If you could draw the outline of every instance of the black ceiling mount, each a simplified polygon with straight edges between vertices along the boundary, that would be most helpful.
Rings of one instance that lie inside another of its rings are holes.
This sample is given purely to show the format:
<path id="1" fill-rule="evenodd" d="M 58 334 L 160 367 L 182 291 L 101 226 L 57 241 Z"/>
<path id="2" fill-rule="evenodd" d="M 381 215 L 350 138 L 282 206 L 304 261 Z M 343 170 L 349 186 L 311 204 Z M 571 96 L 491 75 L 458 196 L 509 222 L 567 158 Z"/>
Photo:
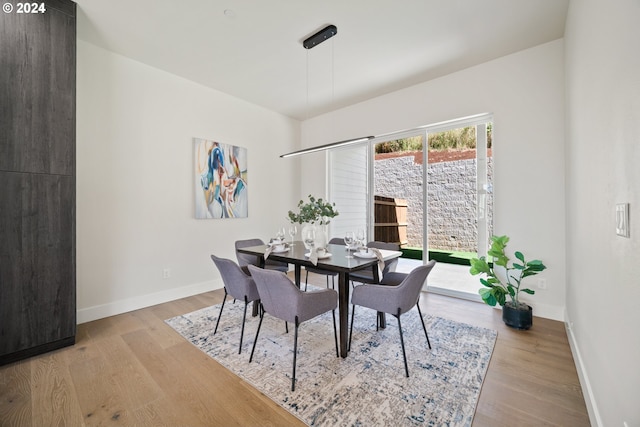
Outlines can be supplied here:
<path id="1" fill-rule="evenodd" d="M 334 25 L 330 25 L 314 34 L 303 41 L 303 48 L 310 49 L 316 46 L 332 37 L 337 34 L 337 27 Z"/>

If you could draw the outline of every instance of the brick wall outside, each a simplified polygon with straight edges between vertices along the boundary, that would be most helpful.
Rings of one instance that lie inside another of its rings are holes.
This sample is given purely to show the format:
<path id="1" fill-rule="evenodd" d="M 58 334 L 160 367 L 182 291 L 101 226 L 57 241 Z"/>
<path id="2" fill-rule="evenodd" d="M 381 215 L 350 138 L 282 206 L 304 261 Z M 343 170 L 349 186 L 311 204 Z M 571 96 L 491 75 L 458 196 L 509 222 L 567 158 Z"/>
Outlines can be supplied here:
<path id="1" fill-rule="evenodd" d="M 451 250 L 473 252 L 477 252 L 476 185 L 476 158 L 472 159 L 429 163 L 427 168 L 429 209 L 428 216 L 428 238 L 431 249 Z M 407 233 L 409 247 L 422 247 L 422 212 L 423 208 L 422 167 L 420 156 L 409 155 L 405 156 L 380 159 L 375 160 L 375 194 L 380 196 L 407 199 L 408 228 Z M 489 224 L 492 224 L 492 194 L 487 194 Z M 488 158 L 488 167 L 490 184 L 492 173 L 492 158 Z M 489 236 L 493 233 L 490 225 Z"/>

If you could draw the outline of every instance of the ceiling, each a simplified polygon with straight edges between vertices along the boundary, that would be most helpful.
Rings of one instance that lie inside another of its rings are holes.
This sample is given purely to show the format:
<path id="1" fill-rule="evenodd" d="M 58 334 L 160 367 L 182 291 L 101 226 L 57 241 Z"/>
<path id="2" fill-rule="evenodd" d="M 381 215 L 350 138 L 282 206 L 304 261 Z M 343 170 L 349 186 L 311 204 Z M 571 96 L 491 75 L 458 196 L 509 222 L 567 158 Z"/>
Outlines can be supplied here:
<path id="1" fill-rule="evenodd" d="M 138 61 L 296 119 L 302 120 L 550 41 L 563 37 L 569 0 L 351 0 L 78 0 L 78 38 Z M 302 48 L 302 40 L 329 24 L 337 25 L 338 35 L 310 50 Z"/>

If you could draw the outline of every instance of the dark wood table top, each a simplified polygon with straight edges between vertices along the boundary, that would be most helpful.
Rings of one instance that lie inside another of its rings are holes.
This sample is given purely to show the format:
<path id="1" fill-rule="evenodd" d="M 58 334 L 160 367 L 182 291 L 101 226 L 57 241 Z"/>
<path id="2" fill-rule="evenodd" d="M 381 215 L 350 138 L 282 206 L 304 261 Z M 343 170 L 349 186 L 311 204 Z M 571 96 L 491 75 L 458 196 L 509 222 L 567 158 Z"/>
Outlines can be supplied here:
<path id="1" fill-rule="evenodd" d="M 331 256 L 323 259 L 318 259 L 316 267 L 321 268 L 325 270 L 339 272 L 351 272 L 370 267 L 379 261 L 375 257 L 371 258 L 362 258 L 353 255 L 353 251 L 351 251 L 352 258 L 347 258 L 348 253 L 344 245 L 328 244 L 327 248 Z M 306 266 L 315 267 L 306 254 L 310 253 L 302 241 L 296 241 L 293 246 L 288 242 L 289 247 L 287 251 L 279 253 L 273 252 L 269 255 L 268 259 Z M 252 254 L 258 256 L 263 256 L 269 245 L 259 245 L 256 246 L 241 248 L 237 250 L 242 253 Z M 402 252 L 398 251 L 380 250 L 385 261 L 401 256 Z"/>

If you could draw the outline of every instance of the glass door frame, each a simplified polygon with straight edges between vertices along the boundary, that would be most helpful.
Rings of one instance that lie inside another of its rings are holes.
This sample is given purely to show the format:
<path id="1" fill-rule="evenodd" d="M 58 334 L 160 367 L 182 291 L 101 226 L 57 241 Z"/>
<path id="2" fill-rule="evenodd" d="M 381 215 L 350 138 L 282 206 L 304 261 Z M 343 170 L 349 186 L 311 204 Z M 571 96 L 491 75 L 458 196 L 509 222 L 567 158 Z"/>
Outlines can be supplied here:
<path id="1" fill-rule="evenodd" d="M 442 132 L 463 127 L 476 126 L 477 189 L 478 247 L 478 256 L 486 255 L 488 249 L 487 204 L 487 194 L 492 191 L 487 181 L 487 123 L 493 123 L 493 113 L 484 113 L 427 125 L 412 129 L 379 135 L 367 142 L 361 143 L 368 145 L 368 158 L 367 177 L 368 185 L 366 222 L 367 240 L 373 240 L 375 235 L 374 230 L 374 179 L 375 145 L 379 143 L 408 137 L 423 136 L 423 148 L 422 197 L 423 207 L 427 206 L 422 213 L 423 225 L 422 229 L 423 241 L 423 264 L 428 262 L 429 245 L 428 238 L 428 134 Z M 327 172 L 329 172 L 329 156 L 327 152 Z M 480 143 L 484 148 L 479 150 Z M 331 192 L 328 187 L 327 193 Z"/>
<path id="2" fill-rule="evenodd" d="M 428 145 L 427 133 L 425 128 L 418 128 L 410 130 L 387 134 L 374 138 L 368 142 L 369 146 L 368 189 L 368 215 L 367 232 L 368 240 L 374 240 L 375 233 L 374 229 L 375 225 L 375 165 L 375 146 L 380 143 L 405 138 L 422 136 L 423 140 L 422 160 L 423 164 L 422 171 L 422 203 L 423 207 L 422 212 L 422 238 L 423 264 L 428 262 L 428 229 L 426 226 L 428 218 L 428 210 L 424 208 L 427 197 L 427 185 L 428 179 L 426 166 L 428 159 L 428 150 L 423 149 Z"/>

